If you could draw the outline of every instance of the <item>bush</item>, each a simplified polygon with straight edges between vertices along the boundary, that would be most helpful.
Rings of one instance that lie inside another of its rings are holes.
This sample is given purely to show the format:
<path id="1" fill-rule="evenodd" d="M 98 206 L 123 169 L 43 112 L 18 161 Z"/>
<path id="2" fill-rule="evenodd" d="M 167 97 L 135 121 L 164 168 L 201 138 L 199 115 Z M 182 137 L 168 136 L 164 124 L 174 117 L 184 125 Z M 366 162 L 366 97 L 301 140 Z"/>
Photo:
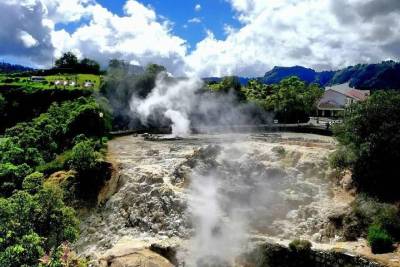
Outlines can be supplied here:
<path id="1" fill-rule="evenodd" d="M 38 192 L 41 188 L 43 184 L 44 177 L 42 173 L 38 172 L 35 172 L 31 174 L 27 176 L 26 176 L 22 184 L 22 189 L 32 194 L 34 194 Z"/>
<path id="2" fill-rule="evenodd" d="M 19 243 L 12 246 L 7 247 L 3 252 L 0 252 L 0 266 L 37 266 L 38 259 L 45 253 L 42 247 L 43 239 L 39 237 L 36 233 L 31 233 L 33 234 L 24 235 L 21 239 Z"/>
<path id="3" fill-rule="evenodd" d="M 4 164 L 0 164 L 0 196 L 4 196 L 8 197 L 12 194 L 14 190 L 22 189 L 22 183 L 24 178 L 32 172 L 32 170 L 26 163 L 19 165 L 14 165 L 10 163 L 6 163 Z"/>
<path id="4" fill-rule="evenodd" d="M 292 252 L 301 253 L 307 253 L 311 251 L 312 243 L 306 240 L 296 239 L 289 243 L 289 248 Z"/>
<path id="5" fill-rule="evenodd" d="M 368 227 L 371 225 L 376 225 L 384 230 L 395 240 L 400 240 L 400 217 L 398 208 L 394 205 L 385 203 L 381 203 L 371 198 L 360 195 L 356 199 L 352 204 L 352 211 L 346 215 L 343 221 L 343 229 L 346 240 L 355 240 L 361 236 L 367 236 L 368 232 Z"/>
<path id="6" fill-rule="evenodd" d="M 88 140 L 89 141 L 83 141 L 76 144 L 72 149 L 71 157 L 69 161 L 69 167 L 79 173 L 86 173 L 96 169 L 97 164 L 97 160 L 99 157 L 98 153 L 95 151 L 94 146 L 92 142 Z"/>
<path id="7" fill-rule="evenodd" d="M 64 169 L 68 167 L 68 165 L 67 164 L 71 157 L 71 150 L 68 150 L 59 155 L 52 161 L 39 166 L 36 169 L 36 171 L 43 173 L 46 175 L 49 175 L 58 171 L 64 170 Z"/>
<path id="8" fill-rule="evenodd" d="M 391 236 L 387 233 L 387 231 L 376 225 L 371 225 L 368 230 L 368 241 L 371 248 L 372 253 L 377 254 L 383 253 L 387 253 L 393 251 L 393 240 Z"/>
<path id="9" fill-rule="evenodd" d="M 349 150 L 344 147 L 340 146 L 335 152 L 331 154 L 329 158 L 329 162 L 331 167 L 340 171 L 343 171 L 351 166 L 355 159 L 355 155 Z"/>
<path id="10" fill-rule="evenodd" d="M 400 92 L 376 92 L 365 101 L 352 105 L 350 109 L 346 112 L 344 123 L 335 129 L 335 134 L 339 142 L 349 150 L 355 157 L 351 164 L 352 177 L 359 191 L 365 192 L 369 195 L 385 201 L 395 201 L 400 200 L 400 194 L 397 192 L 400 187 L 397 165 L 400 160 Z"/>

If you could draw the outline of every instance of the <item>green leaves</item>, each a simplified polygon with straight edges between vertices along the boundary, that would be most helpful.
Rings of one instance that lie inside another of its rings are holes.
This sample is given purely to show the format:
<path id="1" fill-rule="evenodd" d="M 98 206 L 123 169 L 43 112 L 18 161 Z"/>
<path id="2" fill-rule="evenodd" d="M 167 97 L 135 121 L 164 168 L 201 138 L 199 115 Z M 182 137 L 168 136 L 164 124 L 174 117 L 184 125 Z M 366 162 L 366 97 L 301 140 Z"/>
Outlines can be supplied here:
<path id="1" fill-rule="evenodd" d="M 336 128 L 335 133 L 339 142 L 343 145 L 347 151 L 356 157 L 350 167 L 353 174 L 353 178 L 360 190 L 378 198 L 391 201 L 400 199 L 398 192 L 400 185 L 400 180 L 398 177 L 397 165 L 400 160 L 400 93 L 394 92 L 375 92 L 368 100 L 352 105 L 346 112 L 345 120 L 343 125 Z"/>
<path id="2" fill-rule="evenodd" d="M 263 107 L 267 110 L 276 113 L 276 117 L 282 122 L 299 122 L 307 121 L 309 117 L 315 109 L 317 101 L 323 94 L 323 90 L 318 85 L 314 84 L 307 85 L 297 77 L 291 77 L 281 81 L 279 84 L 271 85 L 265 85 L 256 80 L 251 80 L 244 89 L 245 94 L 248 100 L 254 102 Z"/>

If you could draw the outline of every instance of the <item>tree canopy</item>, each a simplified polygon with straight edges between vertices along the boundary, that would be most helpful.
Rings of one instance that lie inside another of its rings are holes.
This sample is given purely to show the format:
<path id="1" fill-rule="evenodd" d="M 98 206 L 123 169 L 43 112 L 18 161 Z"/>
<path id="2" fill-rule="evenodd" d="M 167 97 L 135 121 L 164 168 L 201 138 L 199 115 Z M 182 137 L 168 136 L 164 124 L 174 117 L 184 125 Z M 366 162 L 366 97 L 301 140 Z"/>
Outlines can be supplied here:
<path id="1" fill-rule="evenodd" d="M 66 52 L 59 58 L 55 61 L 55 65 L 58 70 L 62 72 L 73 73 L 84 73 L 99 74 L 100 70 L 100 66 L 99 63 L 91 59 L 85 58 L 79 61 L 78 57 L 74 54 L 71 52 Z"/>
<path id="2" fill-rule="evenodd" d="M 335 129 L 335 133 L 340 143 L 345 148 L 341 150 L 344 165 L 350 167 L 353 178 L 359 190 L 384 200 L 399 200 L 400 196 L 398 190 L 400 187 L 400 181 L 398 173 L 397 164 L 400 160 L 400 93 L 394 92 L 385 92 L 381 91 L 373 94 L 368 100 L 352 105 L 346 112 L 344 123 Z"/>
<path id="3" fill-rule="evenodd" d="M 296 77 L 291 77 L 281 81 L 280 83 L 272 85 L 266 85 L 257 80 L 251 80 L 244 89 L 247 99 L 256 103 L 263 107 L 267 110 L 275 113 L 275 117 L 281 122 L 291 123 L 308 121 L 309 116 L 315 111 L 317 101 L 323 95 L 323 90 L 316 84 L 308 84 Z"/>

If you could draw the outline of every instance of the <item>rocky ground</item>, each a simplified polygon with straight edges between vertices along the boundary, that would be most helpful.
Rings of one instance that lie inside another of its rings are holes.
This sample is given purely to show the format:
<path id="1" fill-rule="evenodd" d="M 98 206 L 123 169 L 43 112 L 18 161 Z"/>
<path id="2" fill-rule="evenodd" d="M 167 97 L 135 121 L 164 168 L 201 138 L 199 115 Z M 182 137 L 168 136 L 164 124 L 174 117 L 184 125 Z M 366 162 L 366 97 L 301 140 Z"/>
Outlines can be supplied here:
<path id="1" fill-rule="evenodd" d="M 103 204 L 83 218 L 81 238 L 75 245 L 80 254 L 91 257 L 98 266 L 126 266 L 117 262 L 126 260 L 144 262 L 146 257 L 159 264 L 147 264 L 137 266 L 167 266 L 184 262 L 197 261 L 202 254 L 209 255 L 213 245 L 229 242 L 232 248 L 236 242 L 242 249 L 244 241 L 251 240 L 251 236 L 266 236 L 282 240 L 301 238 L 309 239 L 319 243 L 330 243 L 341 239 L 329 227 L 329 217 L 336 213 L 344 212 L 353 197 L 337 189 L 333 171 L 328 167 L 327 158 L 336 146 L 332 138 L 314 135 L 282 134 L 194 135 L 184 139 L 162 139 L 145 136 L 125 136 L 109 141 L 108 157 L 115 165 L 117 169 L 112 180 L 108 184 L 99 202 Z M 232 257 L 237 251 L 219 249 L 219 254 Z M 156 255 L 162 255 L 170 261 L 165 262 Z M 210 194 L 210 188 L 215 189 L 215 194 Z M 228 234 L 234 231 L 237 235 Z"/>

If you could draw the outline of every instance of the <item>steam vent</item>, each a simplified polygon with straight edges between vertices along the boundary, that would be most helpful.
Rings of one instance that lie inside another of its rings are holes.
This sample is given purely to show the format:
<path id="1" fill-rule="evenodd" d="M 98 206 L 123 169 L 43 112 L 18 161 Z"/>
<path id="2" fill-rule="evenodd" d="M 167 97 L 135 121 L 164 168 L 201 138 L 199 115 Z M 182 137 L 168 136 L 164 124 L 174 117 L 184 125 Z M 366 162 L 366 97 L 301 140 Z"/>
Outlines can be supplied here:
<path id="1" fill-rule="evenodd" d="M 335 183 L 335 172 L 329 167 L 328 157 L 335 148 L 333 138 L 308 134 L 277 133 L 273 134 L 237 134 L 191 135 L 185 138 L 169 138 L 165 136 L 124 136 L 111 140 L 108 145 L 108 160 L 114 163 L 116 170 L 112 178 L 99 196 L 100 207 L 86 216 L 81 224 L 81 236 L 75 246 L 80 255 L 91 256 L 93 266 L 306 266 L 381 266 L 374 261 L 358 256 L 365 244 L 358 242 L 343 242 L 343 229 L 335 223 L 335 219 L 345 216 L 353 197 L 342 188 L 347 185 Z M 312 248 L 296 251 L 290 248 L 289 243 L 295 239 L 312 241 Z"/>

